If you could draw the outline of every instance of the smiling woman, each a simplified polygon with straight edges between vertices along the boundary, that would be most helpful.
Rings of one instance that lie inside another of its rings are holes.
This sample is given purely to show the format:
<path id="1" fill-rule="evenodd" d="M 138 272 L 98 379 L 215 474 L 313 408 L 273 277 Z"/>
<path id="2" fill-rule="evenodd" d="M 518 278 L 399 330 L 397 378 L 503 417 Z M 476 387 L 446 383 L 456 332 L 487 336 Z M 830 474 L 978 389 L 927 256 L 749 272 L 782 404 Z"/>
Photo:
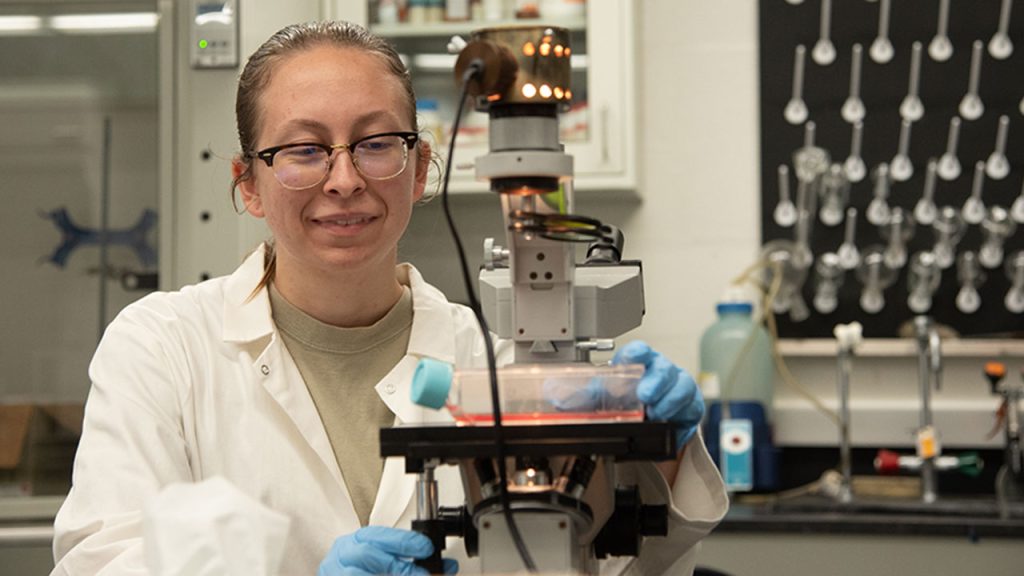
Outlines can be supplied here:
<path id="1" fill-rule="evenodd" d="M 320 320 L 338 326 L 357 326 L 376 321 L 395 303 L 401 291 L 393 271 L 397 261 L 397 244 L 408 223 L 413 203 L 423 195 L 430 153 L 427 143 L 417 143 L 413 100 L 407 86 L 407 74 L 394 76 L 397 55 L 388 60 L 381 51 L 372 53 L 353 47 L 353 38 L 333 45 L 311 42 L 309 49 L 262 58 L 258 52 L 242 76 L 238 100 L 239 118 L 249 117 L 248 104 L 255 104 L 261 127 L 240 130 L 240 134 L 252 134 L 252 143 L 242 142 L 244 153 L 235 164 L 236 177 L 243 201 L 251 214 L 265 219 L 274 236 L 273 268 L 266 267 L 278 288 L 287 299 Z M 245 91 L 247 76 L 261 73 L 258 63 L 267 62 L 273 75 L 256 100 Z M 288 151 L 305 151 L 318 149 L 324 162 L 296 163 Z M 339 148 L 351 161 L 337 162 Z M 294 178 L 311 174 L 312 184 Z M 389 144 L 390 155 L 376 151 Z M 325 292 L 333 292 L 338 298 L 324 299 Z M 315 99 L 301 97 L 312 92 L 320 96 Z M 283 150 L 285 161 L 273 161 Z M 411 147 L 414 163 L 407 162 Z M 264 161 L 253 164 L 254 156 Z"/>

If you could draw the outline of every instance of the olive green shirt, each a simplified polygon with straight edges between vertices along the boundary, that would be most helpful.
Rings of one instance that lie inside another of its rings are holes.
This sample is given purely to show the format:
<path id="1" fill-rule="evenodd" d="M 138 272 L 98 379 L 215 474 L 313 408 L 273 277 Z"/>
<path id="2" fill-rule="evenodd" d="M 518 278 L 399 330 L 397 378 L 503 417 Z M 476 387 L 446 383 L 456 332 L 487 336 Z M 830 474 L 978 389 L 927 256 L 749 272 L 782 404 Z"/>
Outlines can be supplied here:
<path id="1" fill-rule="evenodd" d="M 283 341 L 296 363 L 319 413 L 334 452 L 351 500 L 362 525 L 367 525 L 376 498 L 384 463 L 379 451 L 379 428 L 393 426 L 395 416 L 377 394 L 375 387 L 406 354 L 413 318 L 412 294 L 408 287 L 403 287 L 403 295 L 395 306 L 378 322 L 368 327 L 342 328 L 323 323 L 291 305 L 271 283 L 269 291 L 273 318 L 282 336 Z"/>

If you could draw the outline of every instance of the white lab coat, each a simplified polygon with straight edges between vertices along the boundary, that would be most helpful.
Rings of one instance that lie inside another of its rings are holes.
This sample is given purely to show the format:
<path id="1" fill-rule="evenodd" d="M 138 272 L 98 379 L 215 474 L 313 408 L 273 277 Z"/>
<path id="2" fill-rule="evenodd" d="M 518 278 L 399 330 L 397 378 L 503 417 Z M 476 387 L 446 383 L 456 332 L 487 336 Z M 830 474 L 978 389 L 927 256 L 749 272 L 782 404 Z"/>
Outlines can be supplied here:
<path id="1" fill-rule="evenodd" d="M 258 249 L 232 274 L 174 292 L 151 294 L 124 309 L 107 329 L 90 367 L 91 388 L 73 474 L 73 486 L 55 521 L 55 574 L 81 576 L 96 574 L 146 574 L 142 558 L 142 509 L 164 486 L 176 482 L 194 482 L 220 475 L 263 504 L 291 517 L 281 574 L 312 575 L 335 538 L 360 527 L 327 435 L 298 370 L 274 326 L 266 289 L 248 299 L 262 273 L 264 252 Z M 475 319 L 466 307 L 451 304 L 410 265 L 400 265 L 396 272 L 413 293 L 414 318 L 406 356 L 375 387 L 399 423 L 448 421 L 449 415 L 412 404 L 408 390 L 417 360 L 427 356 L 463 367 L 484 365 L 484 348 Z M 601 573 L 680 574 L 691 571 L 698 542 L 723 517 L 727 504 L 722 482 L 700 441 L 690 444 L 671 495 L 670 537 L 647 540 L 640 560 L 616 559 L 605 563 Z M 391 457 L 386 461 L 370 524 L 408 528 L 415 514 L 414 475 L 405 474 L 403 460 Z M 647 498 L 668 499 L 670 489 L 652 464 L 620 471 L 619 479 L 633 475 Z M 462 488 L 456 468 L 445 466 L 438 471 L 442 505 L 462 504 Z M 453 541 L 445 555 L 459 558 L 463 574 L 478 572 L 477 560 L 467 559 L 460 543 Z"/>

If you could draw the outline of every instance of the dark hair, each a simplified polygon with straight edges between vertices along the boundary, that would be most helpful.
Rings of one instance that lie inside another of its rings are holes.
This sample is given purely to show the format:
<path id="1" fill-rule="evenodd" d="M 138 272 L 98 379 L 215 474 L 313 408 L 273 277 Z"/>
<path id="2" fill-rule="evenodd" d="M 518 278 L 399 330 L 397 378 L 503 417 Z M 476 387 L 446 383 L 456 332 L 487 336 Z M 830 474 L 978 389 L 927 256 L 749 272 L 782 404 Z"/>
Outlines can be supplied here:
<path id="1" fill-rule="evenodd" d="M 260 118 L 260 98 L 272 75 L 277 62 L 289 55 L 319 46 L 332 46 L 342 48 L 353 48 L 380 58 L 390 72 L 398 79 L 404 90 L 409 107 L 411 127 L 414 131 L 418 131 L 416 116 L 416 100 L 410 75 L 393 46 L 387 41 L 369 32 L 361 26 L 346 21 L 319 21 L 286 26 L 263 43 L 249 58 L 239 78 L 236 99 L 236 121 L 241 153 L 239 160 L 245 164 L 245 169 L 232 181 L 231 192 L 233 204 L 238 183 L 251 178 L 253 159 L 251 155 L 258 135 L 257 130 Z M 257 292 L 270 281 L 274 273 L 276 260 L 272 243 L 268 243 L 263 276 L 253 293 Z"/>

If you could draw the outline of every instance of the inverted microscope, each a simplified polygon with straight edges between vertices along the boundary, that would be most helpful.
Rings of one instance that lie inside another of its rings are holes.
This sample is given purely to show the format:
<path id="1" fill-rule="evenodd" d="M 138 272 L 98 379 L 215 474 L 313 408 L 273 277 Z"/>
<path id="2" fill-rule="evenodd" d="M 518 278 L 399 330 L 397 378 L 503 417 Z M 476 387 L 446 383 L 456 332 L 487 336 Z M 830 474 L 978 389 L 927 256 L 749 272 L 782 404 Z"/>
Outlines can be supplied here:
<path id="1" fill-rule="evenodd" d="M 641 262 L 622 260 L 623 235 L 615 227 L 573 213 L 573 158 L 564 152 L 559 136 L 559 116 L 571 104 L 569 31 L 558 27 L 514 26 L 479 29 L 460 50 L 454 71 L 462 99 L 489 116 L 489 152 L 475 161 L 476 174 L 500 200 L 507 248 L 488 240 L 485 244 L 485 265 L 479 274 L 479 301 L 469 285 L 471 304 L 482 316 L 481 327 L 508 345 L 497 360 L 488 339 L 490 366 L 488 370 L 420 363 L 413 385 L 414 400 L 425 406 L 448 409 L 456 421 L 450 424 L 405 425 L 381 430 L 381 455 L 405 458 L 407 473 L 417 474 L 417 519 L 412 526 L 435 542 L 435 555 L 421 564 L 438 573 L 446 537 L 462 537 L 469 556 L 479 556 L 483 573 L 534 572 L 594 575 L 601 557 L 638 555 L 643 539 L 667 534 L 668 507 L 644 504 L 637 486 L 620 486 L 615 477 L 615 462 L 672 459 L 678 452 L 670 424 L 645 420 L 643 406 L 635 399 L 636 367 L 592 364 L 591 352 L 613 349 L 612 339 L 640 325 L 644 310 Z M 466 502 L 457 508 L 439 507 L 434 469 L 447 463 L 459 466 Z"/>

